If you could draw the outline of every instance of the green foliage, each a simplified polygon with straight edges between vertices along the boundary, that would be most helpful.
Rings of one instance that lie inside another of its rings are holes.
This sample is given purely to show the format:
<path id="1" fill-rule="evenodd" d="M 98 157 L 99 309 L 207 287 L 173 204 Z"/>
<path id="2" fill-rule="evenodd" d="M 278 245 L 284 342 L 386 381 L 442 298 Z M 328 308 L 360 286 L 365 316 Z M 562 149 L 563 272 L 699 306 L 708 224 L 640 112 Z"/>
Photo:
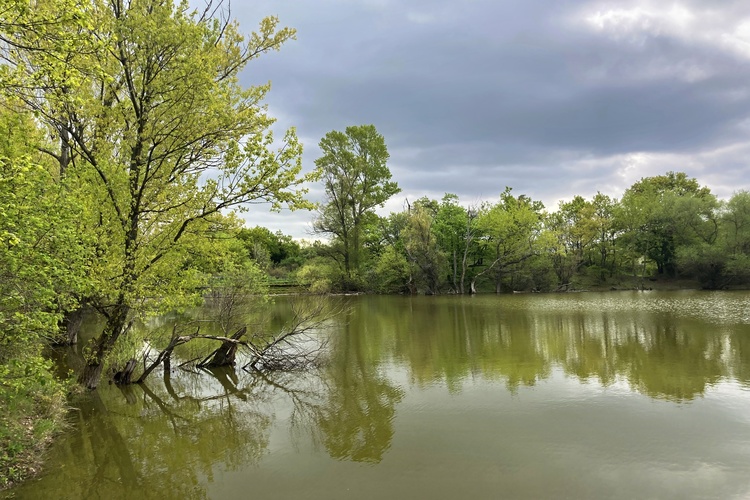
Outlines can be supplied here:
<path id="1" fill-rule="evenodd" d="M 228 336 L 233 334 L 236 330 L 250 323 L 248 315 L 258 308 L 265 304 L 268 291 L 268 276 L 257 264 L 250 261 L 226 265 L 221 275 L 215 276 L 211 283 L 210 296 L 210 304 L 218 310 L 215 316 L 224 335 Z"/>
<path id="2" fill-rule="evenodd" d="M 241 228 L 236 236 L 243 244 L 248 255 L 263 269 L 267 272 L 278 275 L 282 273 L 274 271 L 281 269 L 287 273 L 297 268 L 302 261 L 300 245 L 289 236 L 278 231 L 274 233 L 265 227 L 257 226 L 251 229 Z"/>
<path id="3" fill-rule="evenodd" d="M 0 414 L 0 487 L 23 478 L 34 466 L 33 456 L 39 451 L 38 447 L 59 424 L 62 418 L 65 386 L 51 374 L 51 363 L 42 356 L 44 346 L 56 338 L 60 310 L 75 305 L 75 292 L 80 290 L 83 266 L 86 256 L 75 233 L 75 218 L 78 210 L 64 187 L 57 184 L 46 169 L 31 160 L 30 147 L 20 135 L 6 134 L 0 148 L 0 406 L 3 410 Z M 5 115 L 3 125 L 24 123 L 23 117 Z M 34 128 L 25 120 L 29 137 L 33 137 Z"/>
<path id="4" fill-rule="evenodd" d="M 424 203 L 415 203 L 414 207 L 410 210 L 406 224 L 401 233 L 403 240 L 403 247 L 411 267 L 410 276 L 414 276 L 412 290 L 418 290 L 430 295 L 441 293 L 440 292 L 445 261 L 443 254 L 438 246 L 437 237 L 434 231 L 434 212 Z"/>
<path id="5" fill-rule="evenodd" d="M 624 193 L 619 214 L 619 225 L 627 232 L 631 250 L 652 260 L 656 264 L 658 273 L 673 277 L 677 275 L 677 247 L 697 241 L 704 241 L 708 243 L 715 237 L 713 215 L 717 203 L 715 198 L 706 187 L 700 187 L 696 180 L 688 178 L 684 173 L 669 172 L 665 175 L 641 179 Z"/>
<path id="6" fill-rule="evenodd" d="M 296 273 L 296 277 L 299 283 L 308 289 L 309 293 L 320 294 L 324 294 L 333 291 L 335 284 L 341 281 L 343 278 L 339 269 L 330 260 L 322 258 L 316 258 L 305 263 Z"/>
<path id="7" fill-rule="evenodd" d="M 750 194 L 738 192 L 727 203 L 719 203 L 709 190 L 684 174 L 670 172 L 665 175 L 642 179 L 627 190 L 621 202 L 598 192 L 590 201 L 580 196 L 560 204 L 556 212 L 546 213 L 542 204 L 523 195 L 515 197 L 507 187 L 496 203 L 485 203 L 478 207 L 465 207 L 456 195 L 446 194 L 440 202 L 426 198 L 419 199 L 403 211 L 377 220 L 368 226 L 368 247 L 372 260 L 368 273 L 368 289 L 385 293 L 417 292 L 431 294 L 446 292 L 465 293 L 481 290 L 563 290 L 594 287 L 644 286 L 644 280 L 655 273 L 687 279 L 707 288 L 721 288 L 746 285 L 750 280 L 747 263 L 750 259 Z M 343 242 L 337 239 L 327 246 L 330 255 L 342 254 Z"/>
<path id="8" fill-rule="evenodd" d="M 399 252 L 394 246 L 388 246 L 377 259 L 374 270 L 374 276 L 375 290 L 380 293 L 390 294 L 410 292 L 409 283 L 411 275 L 410 267 L 406 257 L 403 252 Z"/>
<path id="9" fill-rule="evenodd" d="M 396 182 L 391 181 L 391 173 L 386 164 L 389 156 L 383 136 L 379 134 L 373 125 L 349 126 L 344 132 L 331 131 L 322 138 L 319 145 L 323 155 L 315 161 L 323 176 L 326 201 L 320 209 L 313 226 L 316 232 L 332 235 L 339 245 L 344 270 L 350 281 L 358 275 L 362 258 L 363 231 L 375 207 L 382 206 L 392 196 L 401 191 Z"/>
<path id="10" fill-rule="evenodd" d="M 709 217 L 703 214 L 696 232 L 700 237 L 678 249 L 678 261 L 681 272 L 698 279 L 702 287 L 710 289 L 719 289 L 746 283 L 750 280 L 750 209 L 750 196 L 745 190 L 736 193 L 713 214 Z"/>
<path id="11" fill-rule="evenodd" d="M 7 43 L 6 91 L 33 112 L 59 142 L 58 149 L 47 152 L 59 162 L 59 175 L 82 187 L 78 194 L 88 208 L 81 229 L 95 237 L 96 260 L 92 264 L 89 302 L 108 318 L 104 332 L 96 341 L 83 382 L 92 388 L 97 384 L 102 363 L 134 317 L 152 304 L 151 297 L 170 297 L 177 305 L 203 282 L 202 275 L 189 267 L 194 249 L 220 213 L 242 208 L 249 203 L 270 203 L 272 207 L 311 208 L 303 197 L 302 183 L 316 178 L 316 173 L 301 175 L 301 146 L 292 128 L 276 143 L 271 132 L 272 119 L 261 105 L 270 85 L 242 88 L 237 75 L 251 60 L 294 37 L 294 30 L 279 27 L 277 18 L 262 19 L 257 32 L 243 38 L 236 23 L 222 21 L 222 12 L 193 11 L 186 2 L 137 0 L 75 4 L 76 23 L 70 23 L 66 15 L 47 23 L 51 10 L 28 10 L 18 1 L 0 19 Z"/>
<path id="12" fill-rule="evenodd" d="M 467 268 L 470 263 L 470 257 L 472 252 L 476 258 L 478 229 L 476 223 L 476 210 L 468 210 L 459 204 L 458 196 L 448 193 L 443 197 L 442 201 L 435 211 L 434 231 L 436 235 L 438 245 L 449 259 L 450 279 L 452 290 L 458 293 L 463 291 Z M 428 203 L 422 200 L 421 206 L 429 207 Z"/>
<path id="13" fill-rule="evenodd" d="M 485 274 L 493 274 L 496 292 L 501 290 L 504 275 L 513 276 L 517 271 L 517 266 L 537 253 L 536 241 L 541 229 L 543 204 L 532 200 L 525 195 L 513 196 L 510 188 L 506 188 L 497 204 L 485 206 L 479 215 L 477 225 L 482 236 L 481 247 L 487 263 L 483 269 L 476 274 L 472 281 L 472 289 L 477 278 Z"/>
<path id="14" fill-rule="evenodd" d="M 719 289 L 723 288 L 728 284 L 726 280 L 725 273 L 728 264 L 726 254 L 722 249 L 717 246 L 704 243 L 700 243 L 692 245 L 681 247 L 677 250 L 677 261 L 682 271 L 697 279 L 703 288 L 710 289 Z"/>

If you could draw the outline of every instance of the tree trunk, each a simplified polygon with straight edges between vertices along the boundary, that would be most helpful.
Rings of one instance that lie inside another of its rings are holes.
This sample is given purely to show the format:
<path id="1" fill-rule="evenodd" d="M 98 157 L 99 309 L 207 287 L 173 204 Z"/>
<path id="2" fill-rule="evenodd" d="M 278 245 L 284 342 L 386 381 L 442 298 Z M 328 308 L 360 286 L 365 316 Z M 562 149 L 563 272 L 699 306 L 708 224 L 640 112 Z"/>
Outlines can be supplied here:
<path id="1" fill-rule="evenodd" d="M 468 247 L 468 242 L 463 254 L 461 264 L 460 288 L 460 294 L 465 294 L 465 284 L 467 267 Z"/>
<path id="2" fill-rule="evenodd" d="M 455 247 L 453 250 L 452 275 L 452 279 L 453 289 L 455 293 L 462 293 L 459 288 L 458 283 L 458 258 L 457 253 Z"/>
<path id="3" fill-rule="evenodd" d="M 61 341 L 62 345 L 75 345 L 78 341 L 78 336 L 83 321 L 84 313 L 83 308 L 79 308 L 73 311 L 64 312 L 60 327 L 64 330 L 64 335 Z"/>
<path id="4" fill-rule="evenodd" d="M 56 345 L 74 345 L 78 343 L 78 334 L 81 330 L 81 325 L 83 322 L 83 308 L 79 308 L 74 311 L 65 311 L 57 326 L 60 328 L 60 336 L 55 339 Z"/>
<path id="5" fill-rule="evenodd" d="M 92 390 L 97 388 L 100 379 L 103 366 L 101 362 L 93 362 L 85 365 L 83 372 L 79 375 L 79 383 L 88 389 Z"/>
<path id="6" fill-rule="evenodd" d="M 344 250 L 343 254 L 344 256 L 344 265 L 347 278 L 351 279 L 351 274 L 350 243 L 347 235 L 345 231 L 342 238 L 343 242 Z"/>
<path id="7" fill-rule="evenodd" d="M 148 376 L 158 365 L 163 363 L 165 373 L 171 371 L 171 356 L 174 349 L 179 345 L 188 341 L 182 339 L 176 334 L 176 325 L 173 329 L 172 337 L 167 347 L 159 353 L 155 361 L 145 368 L 143 372 L 137 381 L 137 383 L 143 383 Z"/>
<path id="8" fill-rule="evenodd" d="M 59 127 L 58 129 L 60 137 L 60 156 L 58 157 L 60 169 L 60 179 L 64 179 L 66 175 L 67 169 L 70 163 L 70 134 L 67 127 Z"/>
<path id="9" fill-rule="evenodd" d="M 130 306 L 122 304 L 115 307 L 107 322 L 104 330 L 96 341 L 92 356 L 77 380 L 88 389 L 96 389 L 99 383 L 105 359 L 119 337 L 128 329 L 129 325 L 127 321 L 130 310 Z"/>

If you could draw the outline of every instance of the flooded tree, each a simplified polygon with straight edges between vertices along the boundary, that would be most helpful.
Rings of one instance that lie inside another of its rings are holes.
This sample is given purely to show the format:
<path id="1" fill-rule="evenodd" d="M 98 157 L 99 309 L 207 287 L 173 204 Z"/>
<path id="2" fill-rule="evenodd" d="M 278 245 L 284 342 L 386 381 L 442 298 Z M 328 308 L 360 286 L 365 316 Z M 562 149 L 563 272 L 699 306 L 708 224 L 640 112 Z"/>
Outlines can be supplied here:
<path id="1" fill-rule="evenodd" d="M 146 298 L 185 294 L 195 275 L 185 268 L 189 248 L 221 212 L 239 208 L 248 203 L 268 202 L 276 206 L 307 207 L 300 184 L 314 177 L 301 175 L 301 147 L 293 130 L 288 130 L 282 141 L 275 143 L 270 128 L 273 122 L 261 104 L 270 85 L 242 88 L 237 75 L 249 62 L 294 37 L 294 30 L 279 27 L 276 17 L 262 19 L 258 31 L 245 38 L 220 4 L 209 3 L 204 10 L 193 10 L 186 2 L 118 0 L 110 2 L 96 1 L 74 6 L 74 23 L 45 22 L 48 9 L 25 9 L 18 2 L 2 13 L 18 24 L 3 31 L 9 49 L 3 54 L 13 72 L 8 91 L 27 108 L 33 110 L 51 135 L 58 138 L 69 163 L 64 174 L 85 188 L 80 194 L 88 209 L 80 224 L 95 235 L 97 258 L 89 268 L 95 287 L 88 302 L 107 318 L 106 325 L 91 346 L 80 382 L 90 389 L 98 385 L 104 362 L 119 340 L 130 333 L 135 314 L 150 303 Z"/>

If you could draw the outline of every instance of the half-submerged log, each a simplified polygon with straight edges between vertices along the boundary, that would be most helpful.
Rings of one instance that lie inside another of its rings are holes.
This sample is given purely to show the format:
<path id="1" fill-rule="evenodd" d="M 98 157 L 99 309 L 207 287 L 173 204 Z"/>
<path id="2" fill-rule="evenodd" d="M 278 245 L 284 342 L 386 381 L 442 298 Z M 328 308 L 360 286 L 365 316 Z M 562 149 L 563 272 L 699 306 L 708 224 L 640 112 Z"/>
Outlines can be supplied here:
<path id="1" fill-rule="evenodd" d="M 223 341 L 220 347 L 215 350 L 196 366 L 200 368 L 207 368 L 234 365 L 238 347 L 240 344 L 240 338 L 245 335 L 247 331 L 247 327 L 242 327 L 229 338 Z"/>
<path id="2" fill-rule="evenodd" d="M 115 384 L 120 385 L 126 385 L 131 383 L 131 379 L 137 363 L 136 359 L 131 358 L 126 364 L 123 370 L 116 372 L 113 378 Z"/>

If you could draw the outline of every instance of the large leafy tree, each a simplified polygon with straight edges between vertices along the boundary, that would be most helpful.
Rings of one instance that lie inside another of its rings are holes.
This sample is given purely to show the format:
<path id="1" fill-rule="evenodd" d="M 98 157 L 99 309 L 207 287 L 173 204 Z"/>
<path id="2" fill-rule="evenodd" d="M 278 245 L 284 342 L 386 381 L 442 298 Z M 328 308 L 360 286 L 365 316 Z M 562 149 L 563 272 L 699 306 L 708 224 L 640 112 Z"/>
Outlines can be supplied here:
<path id="1" fill-rule="evenodd" d="M 598 192 L 591 201 L 593 212 L 591 220 L 591 228 L 596 234 L 593 245 L 598 257 L 596 260 L 600 271 L 600 275 L 603 279 L 605 275 L 605 270 L 609 270 L 611 276 L 616 268 L 616 241 L 618 232 L 614 222 L 614 214 L 619 201 Z"/>
<path id="2" fill-rule="evenodd" d="M 592 224 L 593 210 L 592 204 L 580 196 L 575 196 L 570 202 L 560 202 L 558 211 L 548 217 L 547 224 L 557 238 L 558 246 L 552 257 L 554 267 L 560 283 L 568 283 L 571 277 L 576 274 L 584 263 L 586 254 L 590 246 L 597 236 L 596 229 Z"/>
<path id="3" fill-rule="evenodd" d="M 735 193 L 725 204 L 721 219 L 720 244 L 728 256 L 725 272 L 728 278 L 734 282 L 746 282 L 750 277 L 750 192 L 743 190 Z"/>
<path id="4" fill-rule="evenodd" d="M 502 277 L 511 267 L 525 261 L 535 255 L 536 251 L 535 242 L 541 230 L 543 205 L 541 202 L 532 200 L 525 195 L 513 196 L 511 188 L 507 187 L 496 204 L 485 206 L 478 219 L 478 226 L 483 238 L 482 245 L 487 255 L 483 261 L 485 267 L 473 277 L 470 288 L 472 293 L 476 293 L 476 280 L 486 274 L 493 274 L 496 292 L 501 292 Z"/>
<path id="5" fill-rule="evenodd" d="M 747 283 L 750 277 L 750 194 L 746 191 L 738 191 L 728 201 L 722 202 L 715 218 L 701 220 L 701 224 L 711 228 L 713 223 L 717 223 L 716 238 L 698 238 L 678 249 L 678 262 L 681 272 L 697 279 L 704 288 L 718 289 Z M 701 234 L 713 234 L 704 230 Z"/>
<path id="6" fill-rule="evenodd" d="M 20 2 L 4 14 L 7 69 L 7 88 L 37 114 L 61 145 L 57 151 L 47 151 L 60 162 L 61 172 L 83 186 L 90 214 L 82 223 L 96 235 L 97 262 L 90 272 L 97 286 L 91 302 L 108 320 L 92 347 L 81 381 L 91 389 L 97 386 L 104 361 L 118 339 L 127 334 L 135 312 L 147 302 L 143 299 L 183 289 L 173 283 L 186 277 L 187 243 L 207 227 L 218 213 L 256 202 L 304 206 L 299 145 L 293 130 L 287 132 L 279 149 L 272 149 L 271 119 L 261 104 L 270 85 L 241 88 L 237 75 L 250 61 L 265 52 L 277 49 L 295 34 L 290 28 L 278 29 L 276 18 L 264 18 L 257 32 L 246 38 L 239 33 L 237 24 L 224 19 L 221 7 L 209 4 L 203 12 L 192 10 L 187 2 L 148 0 L 96 0 L 76 5 L 72 16 L 50 23 L 48 10 L 30 11 Z M 33 25 L 34 29 L 12 29 L 13 25 Z"/>
<path id="7" fill-rule="evenodd" d="M 635 183 L 624 193 L 618 213 L 618 224 L 625 232 L 625 241 L 630 243 L 631 250 L 652 260 L 656 265 L 658 274 L 674 277 L 677 271 L 677 251 L 680 246 L 702 241 L 710 245 L 716 237 L 717 225 L 714 212 L 717 207 L 717 200 L 707 187 L 700 186 L 697 180 L 690 178 L 684 173 L 669 172 L 664 175 L 645 178 Z"/>
<path id="8" fill-rule="evenodd" d="M 286 264 L 294 266 L 299 264 L 301 260 L 300 254 L 301 250 L 300 245 L 290 235 L 284 235 L 281 231 L 273 232 L 266 228 L 261 226 L 257 226 L 253 228 L 242 228 L 237 232 L 237 237 L 244 245 L 250 257 L 262 268 L 268 270 L 273 266 L 278 266 Z"/>
<path id="9" fill-rule="evenodd" d="M 455 293 L 464 293 L 468 268 L 473 262 L 469 261 L 472 253 L 476 254 L 478 249 L 477 241 L 480 235 L 480 231 L 477 224 L 478 210 L 474 207 L 466 208 L 460 205 L 458 196 L 446 193 L 436 213 L 434 227 L 438 244 L 449 260 L 451 275 L 451 285 Z"/>
<path id="10" fill-rule="evenodd" d="M 375 208 L 382 205 L 392 196 L 401 191 L 396 182 L 391 181 L 391 173 L 387 165 L 389 157 L 384 138 L 373 125 L 349 126 L 344 132 L 331 131 L 322 138 L 319 145 L 323 155 L 315 161 L 322 173 L 326 195 L 326 199 L 314 224 L 314 229 L 320 233 L 332 235 L 337 241 L 346 275 L 350 280 L 359 272 L 362 248 L 362 232 L 369 218 L 373 217 Z"/>

